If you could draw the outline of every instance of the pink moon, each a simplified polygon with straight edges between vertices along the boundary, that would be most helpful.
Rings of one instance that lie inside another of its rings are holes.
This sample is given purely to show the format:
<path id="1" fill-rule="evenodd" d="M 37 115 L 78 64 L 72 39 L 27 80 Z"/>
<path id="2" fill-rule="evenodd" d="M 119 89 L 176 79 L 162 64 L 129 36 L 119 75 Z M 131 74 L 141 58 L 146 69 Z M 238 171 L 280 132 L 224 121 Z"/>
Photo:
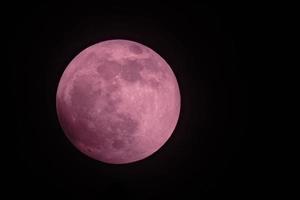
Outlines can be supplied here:
<path id="1" fill-rule="evenodd" d="M 147 46 L 132 41 L 119 39 L 104 41 L 93 45 L 80 52 L 69 64 L 63 73 L 58 85 L 56 97 L 56 106 L 59 122 L 65 134 L 69 140 L 79 151 L 93 159 L 110 164 L 122 164 L 135 162 L 147 158 L 163 146 L 172 134 L 178 121 L 180 110 L 180 92 L 176 78 L 171 68 L 163 58 Z"/>

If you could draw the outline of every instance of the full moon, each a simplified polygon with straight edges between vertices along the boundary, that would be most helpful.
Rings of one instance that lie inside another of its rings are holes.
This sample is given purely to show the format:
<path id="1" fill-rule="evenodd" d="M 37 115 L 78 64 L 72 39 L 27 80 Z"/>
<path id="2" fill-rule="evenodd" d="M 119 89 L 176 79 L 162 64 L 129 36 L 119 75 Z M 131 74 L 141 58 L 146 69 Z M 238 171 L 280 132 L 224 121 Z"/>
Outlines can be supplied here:
<path id="1" fill-rule="evenodd" d="M 124 164 L 141 160 L 151 155 L 163 146 L 173 133 L 179 117 L 180 109 L 180 92 L 176 78 L 171 68 L 163 58 L 147 46 L 131 41 L 118 39 L 105 41 L 93 45 L 80 52 L 68 65 L 62 75 L 59 82 L 56 95 L 56 105 L 58 120 L 66 136 L 75 147 L 84 154 L 99 161 L 112 164 Z"/>

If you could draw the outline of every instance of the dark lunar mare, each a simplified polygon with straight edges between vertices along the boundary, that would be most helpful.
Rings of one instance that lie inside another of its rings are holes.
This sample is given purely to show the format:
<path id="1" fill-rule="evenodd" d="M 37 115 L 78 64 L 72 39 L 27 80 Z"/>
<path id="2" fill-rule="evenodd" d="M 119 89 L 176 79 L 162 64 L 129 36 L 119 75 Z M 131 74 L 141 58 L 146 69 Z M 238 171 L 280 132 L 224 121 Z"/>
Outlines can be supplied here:
<path id="1" fill-rule="evenodd" d="M 125 80 L 129 82 L 135 82 L 139 80 L 142 80 L 142 78 L 140 74 L 140 71 L 143 69 L 143 65 L 136 60 L 125 59 L 125 63 L 122 67 L 121 77 Z"/>

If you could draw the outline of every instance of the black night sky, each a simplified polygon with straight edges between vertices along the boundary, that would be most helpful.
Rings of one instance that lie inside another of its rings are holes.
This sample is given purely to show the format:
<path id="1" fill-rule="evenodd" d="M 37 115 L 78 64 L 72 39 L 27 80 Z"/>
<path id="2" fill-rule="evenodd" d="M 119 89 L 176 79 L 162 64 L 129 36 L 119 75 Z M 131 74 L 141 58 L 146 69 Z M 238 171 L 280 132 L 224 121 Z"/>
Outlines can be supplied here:
<path id="1" fill-rule="evenodd" d="M 249 178 L 249 153 L 247 141 L 248 111 L 248 89 L 246 60 L 244 60 L 246 34 L 243 27 L 246 23 L 243 8 L 236 5 L 203 5 L 199 4 L 187 5 L 138 4 L 130 5 L 121 4 L 108 5 L 100 3 L 88 6 L 76 4 L 70 5 L 34 5 L 24 8 L 20 5 L 13 20 L 11 31 L 12 52 L 19 56 L 13 60 L 12 77 L 13 86 L 11 90 L 16 103 L 15 119 L 17 123 L 14 135 L 17 139 L 14 157 L 16 164 L 13 178 L 15 187 L 23 197 L 36 197 L 40 199 L 47 197 L 74 197 L 100 199 L 112 198 L 137 199 L 157 199 L 168 198 L 189 199 L 200 198 L 206 195 L 224 194 L 247 195 L 250 185 Z M 90 45 L 109 39 L 128 39 L 144 44 L 159 53 L 171 66 L 178 80 L 182 99 L 180 118 L 173 135 L 161 149 L 150 157 L 142 161 L 124 165 L 109 165 L 89 158 L 74 148 L 65 136 L 58 122 L 55 105 L 56 88 L 60 77 L 68 63 L 81 51 Z"/>

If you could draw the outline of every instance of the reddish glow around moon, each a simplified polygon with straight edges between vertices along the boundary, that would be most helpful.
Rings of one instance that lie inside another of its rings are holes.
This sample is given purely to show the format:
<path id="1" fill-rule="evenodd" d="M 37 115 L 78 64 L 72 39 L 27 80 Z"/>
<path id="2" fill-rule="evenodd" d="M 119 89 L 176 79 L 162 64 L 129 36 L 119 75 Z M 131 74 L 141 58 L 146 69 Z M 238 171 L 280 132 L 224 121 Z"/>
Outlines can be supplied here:
<path id="1" fill-rule="evenodd" d="M 56 105 L 58 118 L 66 136 L 75 147 L 83 153 L 92 158 L 107 163 L 118 164 L 129 163 L 144 159 L 158 150 L 168 140 L 175 128 L 179 117 L 180 107 L 180 93 L 176 78 L 172 70 L 165 60 L 148 47 L 138 43 L 126 40 L 108 40 L 91 46 L 79 53 L 66 68 L 59 82 L 56 98 Z"/>

